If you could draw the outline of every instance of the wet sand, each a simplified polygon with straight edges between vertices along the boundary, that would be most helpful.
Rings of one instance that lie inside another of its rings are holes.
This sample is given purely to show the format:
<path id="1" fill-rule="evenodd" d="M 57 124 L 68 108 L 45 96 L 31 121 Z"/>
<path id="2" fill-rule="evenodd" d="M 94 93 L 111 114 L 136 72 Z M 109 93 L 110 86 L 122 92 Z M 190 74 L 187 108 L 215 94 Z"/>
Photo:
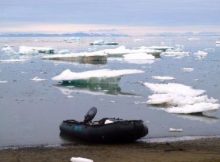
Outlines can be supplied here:
<path id="1" fill-rule="evenodd" d="M 6 149 L 0 151 L 0 162 L 62 162 L 66 162 L 70 161 L 70 158 L 74 156 L 77 157 L 83 157 L 92 159 L 96 162 L 160 162 L 199 162 L 220 162 L 220 138 L 215 138 L 211 139 L 203 139 L 191 141 L 178 142 L 166 143 L 141 143 L 131 144 L 109 145 L 79 145 L 58 147 L 54 148 L 40 147 L 22 148 L 16 149 Z"/>

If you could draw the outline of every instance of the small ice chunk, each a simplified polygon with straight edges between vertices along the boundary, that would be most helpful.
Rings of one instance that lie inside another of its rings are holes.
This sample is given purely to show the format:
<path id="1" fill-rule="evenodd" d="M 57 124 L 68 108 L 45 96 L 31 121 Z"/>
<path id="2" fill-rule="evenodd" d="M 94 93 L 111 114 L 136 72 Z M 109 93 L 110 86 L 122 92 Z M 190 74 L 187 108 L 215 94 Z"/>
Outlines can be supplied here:
<path id="1" fill-rule="evenodd" d="M 56 51 L 52 48 L 50 47 L 34 47 L 24 46 L 20 46 L 19 49 L 19 53 L 22 54 L 36 54 L 41 53 L 48 54 L 52 54 Z"/>
<path id="2" fill-rule="evenodd" d="M 195 52 L 194 54 L 199 60 L 200 58 L 200 60 L 205 58 L 208 54 L 207 52 L 199 50 L 200 51 Z"/>
<path id="3" fill-rule="evenodd" d="M 181 128 L 169 128 L 169 131 L 172 132 L 182 132 L 184 130 Z"/>
<path id="4" fill-rule="evenodd" d="M 73 157 L 69 160 L 72 162 L 93 162 L 93 160 L 85 158 L 79 157 Z"/>
<path id="5" fill-rule="evenodd" d="M 216 44 L 220 44 L 220 41 L 216 41 Z"/>
<path id="6" fill-rule="evenodd" d="M 39 78 L 38 76 L 35 77 L 30 80 L 37 82 L 40 82 L 46 80 L 46 79 Z"/>
<path id="7" fill-rule="evenodd" d="M 108 119 L 104 121 L 106 122 L 103 124 L 109 124 L 113 123 L 113 121 Z"/>
<path id="8" fill-rule="evenodd" d="M 16 52 L 15 51 L 11 46 L 5 45 L 6 46 L 2 47 L 1 51 L 2 51 L 8 54 L 15 54 Z"/>
<path id="9" fill-rule="evenodd" d="M 23 62 L 27 61 L 27 59 L 7 59 L 5 60 L 0 60 L 0 63 L 10 63 Z"/>
<path id="10" fill-rule="evenodd" d="M 140 73 L 144 73 L 145 72 L 141 70 L 131 69 L 117 70 L 103 69 L 99 70 L 95 70 L 80 72 L 72 72 L 68 69 L 66 70 L 65 70 L 60 74 L 52 78 L 52 80 L 60 81 L 77 80 L 81 79 L 86 80 L 92 78 L 107 78 L 120 77 L 124 75 L 136 74 Z"/>
<path id="11" fill-rule="evenodd" d="M 191 41 L 197 41 L 201 39 L 197 37 L 196 37 L 189 37 L 188 40 Z"/>
<path id="12" fill-rule="evenodd" d="M 191 72 L 195 70 L 192 68 L 184 67 L 186 68 L 182 68 L 182 71 L 185 72 Z"/>
<path id="13" fill-rule="evenodd" d="M 148 48 L 158 50 L 160 50 L 164 52 L 168 50 L 172 50 L 173 48 L 174 47 L 166 46 L 152 46 Z"/>
<path id="14" fill-rule="evenodd" d="M 176 49 L 174 50 L 167 50 L 161 54 L 161 55 L 173 57 L 180 58 L 187 56 L 189 56 L 189 52 L 182 51 L 181 49 Z"/>
<path id="15" fill-rule="evenodd" d="M 59 50 L 58 53 L 59 54 L 66 54 L 71 52 L 67 49 L 61 49 L 63 50 Z"/>
<path id="16" fill-rule="evenodd" d="M 153 79 L 162 80 L 160 81 L 170 80 L 174 80 L 176 78 L 169 76 L 152 76 Z"/>
<path id="17" fill-rule="evenodd" d="M 0 84 L 8 83 L 8 81 L 4 80 L 0 80 Z"/>

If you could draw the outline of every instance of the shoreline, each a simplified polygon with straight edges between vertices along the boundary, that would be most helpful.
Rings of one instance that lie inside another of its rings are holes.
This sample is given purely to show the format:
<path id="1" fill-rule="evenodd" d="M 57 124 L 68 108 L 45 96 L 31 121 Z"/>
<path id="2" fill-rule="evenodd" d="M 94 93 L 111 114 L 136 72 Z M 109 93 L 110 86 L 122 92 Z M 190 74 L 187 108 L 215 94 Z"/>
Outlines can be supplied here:
<path id="1" fill-rule="evenodd" d="M 199 161 L 206 162 L 220 162 L 220 138 L 204 138 L 193 140 L 172 142 L 154 143 L 142 143 L 120 144 L 106 144 L 102 145 L 90 144 L 67 145 L 59 147 L 31 147 L 12 149 L 8 149 L 0 150 L 0 162 L 26 162 L 30 161 L 35 162 L 44 161 L 51 162 L 66 161 L 70 161 L 70 157 L 80 157 L 89 158 L 94 160 L 94 162 L 133 162 L 158 161 L 169 162 L 184 162 L 191 161 L 195 162 Z"/>

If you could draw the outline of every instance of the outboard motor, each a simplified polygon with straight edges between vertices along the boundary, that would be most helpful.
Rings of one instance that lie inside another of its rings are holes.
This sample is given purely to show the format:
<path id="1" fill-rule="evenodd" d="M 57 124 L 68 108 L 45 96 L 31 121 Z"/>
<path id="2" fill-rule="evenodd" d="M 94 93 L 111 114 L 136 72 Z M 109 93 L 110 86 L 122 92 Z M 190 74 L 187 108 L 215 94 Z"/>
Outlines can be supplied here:
<path id="1" fill-rule="evenodd" d="M 86 114 L 84 118 L 84 123 L 88 123 L 92 121 L 95 116 L 97 112 L 97 108 L 96 107 L 92 107 Z"/>

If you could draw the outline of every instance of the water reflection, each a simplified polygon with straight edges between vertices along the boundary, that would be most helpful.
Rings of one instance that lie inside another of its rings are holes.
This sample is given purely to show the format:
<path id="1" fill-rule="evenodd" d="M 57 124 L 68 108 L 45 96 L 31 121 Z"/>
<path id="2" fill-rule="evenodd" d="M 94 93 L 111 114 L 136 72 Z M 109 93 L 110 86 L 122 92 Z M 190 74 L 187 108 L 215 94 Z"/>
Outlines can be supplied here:
<path id="1" fill-rule="evenodd" d="M 97 78 L 91 78 L 87 80 L 80 80 L 64 81 L 60 82 L 57 86 L 58 89 L 65 95 L 70 97 L 72 93 L 84 93 L 96 95 L 102 95 L 106 94 L 113 95 L 135 95 L 131 93 L 122 92 L 120 87 L 119 85 L 120 77 L 115 77 L 117 78 L 103 78 L 105 79 Z"/>

